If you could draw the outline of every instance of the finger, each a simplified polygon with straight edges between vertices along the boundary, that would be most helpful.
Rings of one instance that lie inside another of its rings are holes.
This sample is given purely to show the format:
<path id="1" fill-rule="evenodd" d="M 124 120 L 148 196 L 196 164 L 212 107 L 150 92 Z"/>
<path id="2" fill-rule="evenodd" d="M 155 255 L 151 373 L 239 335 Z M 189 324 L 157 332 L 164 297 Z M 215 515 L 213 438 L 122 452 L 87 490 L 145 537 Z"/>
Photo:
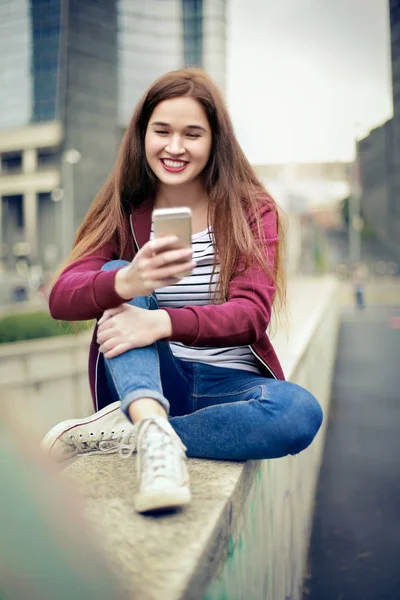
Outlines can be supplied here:
<path id="1" fill-rule="evenodd" d="M 101 324 L 99 321 L 98 328 L 98 332 L 102 332 L 113 328 L 115 325 L 115 320 L 113 317 L 109 317 L 105 322 L 104 320 Z"/>
<path id="2" fill-rule="evenodd" d="M 99 319 L 98 324 L 99 325 L 100 325 L 113 316 L 121 312 L 121 306 L 116 307 L 111 309 L 107 309 L 103 314 L 101 318 Z"/>
<path id="3" fill-rule="evenodd" d="M 173 277 L 175 278 L 171 278 L 158 281 L 154 281 L 148 282 L 152 289 L 158 289 L 174 285 L 183 279 L 181 278 L 183 277 Z"/>
<path id="4" fill-rule="evenodd" d="M 196 266 L 195 262 L 191 260 L 184 263 L 179 264 L 157 269 L 153 271 L 146 272 L 143 276 L 144 281 L 158 281 L 175 277 L 182 277 L 182 274 L 188 271 L 190 271 Z"/>
<path id="5" fill-rule="evenodd" d="M 114 321 L 113 317 L 110 316 L 105 320 L 101 322 L 99 320 L 98 327 L 98 332 L 104 331 L 108 329 L 110 329 L 114 327 Z"/>
<path id="6" fill-rule="evenodd" d="M 125 342 L 118 337 L 114 337 L 105 340 L 101 343 L 99 348 L 100 352 L 105 353 L 110 351 L 115 347 Z"/>
<path id="7" fill-rule="evenodd" d="M 118 319 L 118 315 L 114 315 L 113 317 L 104 322 L 98 326 L 97 333 L 98 337 L 100 336 L 103 338 L 110 338 L 122 333 L 123 329 L 123 321 L 121 324 L 121 320 Z"/>
<path id="8" fill-rule="evenodd" d="M 107 309 L 101 318 L 99 319 L 98 324 L 101 324 L 113 317 L 123 312 L 128 309 L 129 305 L 125 303 L 111 309 Z"/>
<path id="9" fill-rule="evenodd" d="M 101 345 L 102 344 L 108 340 L 113 339 L 111 338 L 116 337 L 113 328 L 109 328 L 107 329 L 99 329 L 97 335 L 97 343 Z"/>
<path id="10" fill-rule="evenodd" d="M 126 343 L 121 343 L 114 347 L 112 350 L 108 351 L 104 354 L 105 358 L 112 358 L 124 353 L 125 352 L 129 350 L 133 347 L 131 343 L 129 345 Z"/>
<path id="11" fill-rule="evenodd" d="M 178 236 L 165 236 L 160 238 L 154 239 L 148 242 L 141 248 L 140 252 L 143 257 L 151 257 L 156 253 L 164 249 L 177 243 L 178 241 Z"/>
<path id="12" fill-rule="evenodd" d="M 168 250 L 158 253 L 150 259 L 147 259 L 145 265 L 152 269 L 156 268 L 173 263 L 179 263 L 186 262 L 192 258 L 193 252 L 193 248 L 182 248 L 184 249 Z"/>
<path id="13" fill-rule="evenodd" d="M 98 321 L 98 325 L 102 324 L 103 323 L 109 318 L 110 318 L 110 314 L 109 316 L 108 311 L 107 309 L 102 315 L 100 319 Z"/>
<path id="14" fill-rule="evenodd" d="M 192 260 L 193 251 L 190 247 L 185 249 L 163 252 L 159 254 L 155 255 L 148 259 L 141 259 L 138 265 L 138 273 L 141 280 L 148 279 L 148 273 L 164 267 L 170 267 L 181 266 Z"/>

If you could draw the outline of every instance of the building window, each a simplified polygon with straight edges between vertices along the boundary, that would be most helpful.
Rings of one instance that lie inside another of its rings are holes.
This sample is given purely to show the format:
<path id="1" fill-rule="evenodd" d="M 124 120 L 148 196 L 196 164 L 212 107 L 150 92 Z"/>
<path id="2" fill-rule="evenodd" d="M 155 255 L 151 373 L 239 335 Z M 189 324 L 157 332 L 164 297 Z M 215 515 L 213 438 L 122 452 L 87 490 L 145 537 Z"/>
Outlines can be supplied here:
<path id="1" fill-rule="evenodd" d="M 1 174 L 7 174 L 22 173 L 22 152 L 11 152 L 9 153 L 3 153 L 1 156 Z"/>
<path id="2" fill-rule="evenodd" d="M 58 167 L 59 163 L 59 152 L 58 148 L 42 148 L 37 150 L 37 162 L 38 170 L 42 170 L 41 171 Z"/>
<path id="3" fill-rule="evenodd" d="M 185 65 L 190 65 L 203 66 L 203 0 L 182 0 L 183 30 L 184 54 L 184 59 Z"/>
<path id="4" fill-rule="evenodd" d="M 21 230 L 24 224 L 23 213 L 23 199 L 22 195 L 13 195 L 11 196 L 3 196 L 2 200 L 3 204 L 3 223 L 5 224 L 5 228 L 11 230 Z"/>
<path id="5" fill-rule="evenodd" d="M 31 69 L 33 76 L 33 101 L 32 122 L 56 120 L 57 114 L 57 91 L 59 63 L 58 65 L 61 18 L 61 0 L 36 0 L 31 6 L 32 42 Z"/>

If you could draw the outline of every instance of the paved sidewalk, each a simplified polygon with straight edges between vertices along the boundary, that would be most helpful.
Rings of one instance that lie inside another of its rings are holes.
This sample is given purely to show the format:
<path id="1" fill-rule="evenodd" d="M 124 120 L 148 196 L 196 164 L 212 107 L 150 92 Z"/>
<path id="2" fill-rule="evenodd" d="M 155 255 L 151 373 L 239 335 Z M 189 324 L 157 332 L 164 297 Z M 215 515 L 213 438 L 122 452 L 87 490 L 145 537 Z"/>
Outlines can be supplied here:
<path id="1" fill-rule="evenodd" d="M 357 313 L 354 309 L 344 309 L 333 388 L 333 394 L 324 455 L 318 488 L 314 523 L 309 558 L 309 574 L 305 584 L 304 600 L 393 600 L 400 597 L 400 518 L 400 330 L 394 326 L 400 316 L 400 309 L 373 307 Z"/>

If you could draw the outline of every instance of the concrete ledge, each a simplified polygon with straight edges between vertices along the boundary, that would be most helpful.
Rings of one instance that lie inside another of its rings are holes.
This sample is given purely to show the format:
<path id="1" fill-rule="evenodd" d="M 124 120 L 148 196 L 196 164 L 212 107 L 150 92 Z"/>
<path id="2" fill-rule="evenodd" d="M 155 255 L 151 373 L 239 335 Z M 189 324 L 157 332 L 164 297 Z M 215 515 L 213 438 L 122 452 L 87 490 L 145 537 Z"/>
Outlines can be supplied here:
<path id="1" fill-rule="evenodd" d="M 194 501 L 187 509 L 174 514 L 155 517 L 143 516 L 134 513 L 132 501 L 136 486 L 135 461 L 117 456 L 82 457 L 64 471 L 84 495 L 87 515 L 98 535 L 100 543 L 126 589 L 138 600 L 213 599 L 300 599 L 301 589 L 308 544 L 315 489 L 325 432 L 324 426 L 311 447 L 296 457 L 265 461 L 233 462 L 191 459 L 189 463 Z M 317 396 L 324 409 L 326 424 L 338 326 L 338 286 L 333 278 L 323 278 L 291 282 L 289 293 L 291 322 L 287 332 L 275 336 L 274 343 L 282 360 L 288 379 L 306 387 Z"/>
<path id="2" fill-rule="evenodd" d="M 0 345 L 0 400 L 2 408 L 13 413 L 14 418 L 23 425 L 27 420 L 27 415 L 35 414 L 35 418 L 30 420 L 30 428 L 35 435 L 40 438 L 53 426 L 60 421 L 73 417 L 83 417 L 89 415 L 93 410 L 87 378 L 88 349 L 91 333 L 86 332 L 82 334 L 18 342 Z"/>

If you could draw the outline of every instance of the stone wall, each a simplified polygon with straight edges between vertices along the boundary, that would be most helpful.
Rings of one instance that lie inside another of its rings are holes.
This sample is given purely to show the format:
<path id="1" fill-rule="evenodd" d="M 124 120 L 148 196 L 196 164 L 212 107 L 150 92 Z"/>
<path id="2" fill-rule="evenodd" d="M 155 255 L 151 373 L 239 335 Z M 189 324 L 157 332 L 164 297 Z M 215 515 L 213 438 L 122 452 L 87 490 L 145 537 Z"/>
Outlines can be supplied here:
<path id="1" fill-rule="evenodd" d="M 137 488 L 136 461 L 132 458 L 124 460 L 117 455 L 82 457 L 64 471 L 85 498 L 85 512 L 98 536 L 99 544 L 107 555 L 125 590 L 136 598 L 147 600 L 266 600 L 300 600 L 311 527 L 316 483 L 322 454 L 329 408 L 330 390 L 337 340 L 339 295 L 337 282 L 331 278 L 309 279 L 302 278 L 289 284 L 289 312 L 279 327 L 276 323 L 271 329 L 278 331 L 273 340 L 287 377 L 312 391 L 324 407 L 325 423 L 312 445 L 298 456 L 275 460 L 239 462 L 190 459 L 189 466 L 193 498 L 191 505 L 184 510 L 157 517 L 138 515 L 133 509 L 133 498 Z"/>
<path id="2" fill-rule="evenodd" d="M 137 485 L 134 457 L 124 460 L 117 455 L 83 457 L 68 466 L 64 473 L 83 496 L 85 513 L 93 528 L 99 545 L 107 556 L 124 589 L 134 597 L 146 600 L 215 600 L 225 598 L 232 600 L 300 600 L 312 518 L 315 491 L 329 411 L 330 391 L 338 330 L 339 284 L 332 278 L 302 278 L 289 282 L 289 311 L 281 323 L 272 324 L 271 337 L 288 379 L 309 389 L 322 404 L 325 415 L 324 425 L 311 446 L 299 455 L 276 460 L 239 462 L 191 459 L 189 463 L 193 500 L 187 509 L 158 517 L 145 517 L 134 512 L 132 501 Z M 3 405 L 42 434 L 58 421 L 92 412 L 86 373 L 87 355 L 90 333 L 77 336 L 48 339 L 0 346 L 0 398 Z"/>
<path id="3" fill-rule="evenodd" d="M 90 333 L 14 343 L 0 345 L 0 399 L 3 410 L 9 410 L 15 419 L 23 425 L 28 422 L 33 435 L 41 436 L 56 423 L 67 418 L 86 416 L 93 411 L 88 384 L 87 369 L 87 359 Z"/>
<path id="4" fill-rule="evenodd" d="M 206 600 L 228 599 L 300 600 L 311 529 L 315 490 L 323 448 L 329 411 L 330 387 L 334 362 L 338 326 L 337 313 L 337 303 L 329 302 L 326 294 L 325 305 L 320 303 L 320 312 L 316 323 L 309 323 L 308 341 L 292 366 L 287 365 L 287 375 L 290 380 L 307 388 L 318 398 L 324 409 L 324 424 L 312 445 L 305 451 L 296 456 L 290 456 L 277 460 L 260 461 L 249 493 L 239 513 L 237 524 L 229 539 L 228 556 L 220 574 L 215 577 L 206 595 Z M 303 342 L 308 338 L 305 330 Z"/>

